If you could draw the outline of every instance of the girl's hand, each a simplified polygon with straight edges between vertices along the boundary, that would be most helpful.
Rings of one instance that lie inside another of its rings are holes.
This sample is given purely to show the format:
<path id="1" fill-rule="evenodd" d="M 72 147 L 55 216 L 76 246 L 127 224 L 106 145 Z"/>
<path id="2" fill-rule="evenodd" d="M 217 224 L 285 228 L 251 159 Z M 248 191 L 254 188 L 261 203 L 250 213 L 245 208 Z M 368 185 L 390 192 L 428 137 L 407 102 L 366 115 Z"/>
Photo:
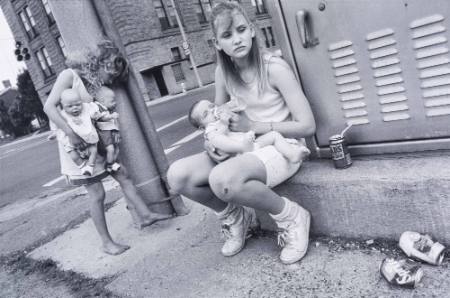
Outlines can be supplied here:
<path id="1" fill-rule="evenodd" d="M 250 120 L 244 113 L 240 113 L 238 114 L 234 113 L 231 118 L 229 128 L 230 126 L 230 130 L 240 132 L 246 132 L 252 130 L 253 125 L 253 121 Z"/>
<path id="2" fill-rule="evenodd" d="M 87 148 L 87 145 L 85 141 L 75 133 L 73 132 L 69 134 L 68 135 L 70 142 L 76 149 L 83 150 Z"/>
<path id="3" fill-rule="evenodd" d="M 209 141 L 205 140 L 204 147 L 206 151 L 210 157 L 212 159 L 216 162 L 218 163 L 221 162 L 230 157 L 230 154 L 223 152 L 219 152 L 213 147 Z"/>

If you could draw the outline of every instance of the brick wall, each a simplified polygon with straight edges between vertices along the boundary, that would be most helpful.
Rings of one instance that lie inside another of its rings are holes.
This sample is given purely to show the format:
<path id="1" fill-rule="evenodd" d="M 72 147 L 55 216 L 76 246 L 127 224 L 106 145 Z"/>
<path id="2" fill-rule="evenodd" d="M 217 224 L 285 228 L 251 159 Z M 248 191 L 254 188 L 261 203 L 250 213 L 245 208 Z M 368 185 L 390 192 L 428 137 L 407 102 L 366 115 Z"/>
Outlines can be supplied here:
<path id="1" fill-rule="evenodd" d="M 40 0 L 0 0 L 0 4 L 9 25 L 12 31 L 16 41 L 21 41 L 24 47 L 28 48 L 31 55 L 31 59 L 25 62 L 37 91 L 43 103 L 44 103 L 48 93 L 50 91 L 58 73 L 64 69 L 64 62 L 65 58 L 62 54 L 55 38 L 60 35 L 56 24 L 50 24 L 43 6 Z M 20 20 L 18 13 L 27 5 L 30 9 L 36 24 L 35 28 L 39 35 L 32 39 L 28 38 L 25 30 Z M 46 78 L 41 69 L 35 53 L 38 50 L 44 46 L 47 50 L 50 57 L 55 75 Z"/>

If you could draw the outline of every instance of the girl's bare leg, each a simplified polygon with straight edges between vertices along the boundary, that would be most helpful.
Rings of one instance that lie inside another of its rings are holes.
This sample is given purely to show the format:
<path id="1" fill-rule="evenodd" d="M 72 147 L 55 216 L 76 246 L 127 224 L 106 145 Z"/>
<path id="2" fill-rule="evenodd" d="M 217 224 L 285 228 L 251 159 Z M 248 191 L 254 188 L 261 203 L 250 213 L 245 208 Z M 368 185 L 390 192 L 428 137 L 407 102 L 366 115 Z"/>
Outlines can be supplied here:
<path id="1" fill-rule="evenodd" d="M 218 199 L 211 190 L 209 186 L 208 177 L 211 171 L 216 165 L 209 157 L 205 151 L 204 152 L 175 161 L 170 167 L 167 174 L 168 181 L 171 191 L 181 194 L 192 200 L 212 209 L 217 212 L 223 211 L 228 204 L 223 201 Z"/>
<path id="2" fill-rule="evenodd" d="M 105 193 L 104 188 L 101 182 L 98 182 L 93 184 L 85 185 L 85 187 L 91 200 L 90 211 L 95 227 L 101 239 L 102 243 L 102 247 L 104 252 L 112 255 L 117 255 L 122 253 L 131 247 L 125 245 L 119 244 L 113 241 L 111 236 L 108 230 L 105 217 L 104 205 Z"/>
<path id="3" fill-rule="evenodd" d="M 216 166 L 212 171 L 209 178 L 211 188 L 215 195 L 225 202 L 232 202 L 236 204 L 250 207 L 264 211 L 273 214 L 278 214 L 284 209 L 284 202 L 282 198 L 265 185 L 266 177 L 266 171 L 263 163 L 255 156 L 249 154 L 245 154 L 230 159 Z"/>
<path id="4" fill-rule="evenodd" d="M 113 178 L 118 181 L 123 191 L 128 203 L 129 203 L 133 206 L 129 206 L 135 209 L 138 214 L 141 218 L 140 228 L 141 228 L 152 224 L 157 221 L 167 219 L 173 216 L 170 214 L 161 214 L 152 212 L 148 207 L 142 198 L 138 193 L 136 187 L 128 176 L 125 167 L 122 165 L 118 171 L 111 173 Z"/>

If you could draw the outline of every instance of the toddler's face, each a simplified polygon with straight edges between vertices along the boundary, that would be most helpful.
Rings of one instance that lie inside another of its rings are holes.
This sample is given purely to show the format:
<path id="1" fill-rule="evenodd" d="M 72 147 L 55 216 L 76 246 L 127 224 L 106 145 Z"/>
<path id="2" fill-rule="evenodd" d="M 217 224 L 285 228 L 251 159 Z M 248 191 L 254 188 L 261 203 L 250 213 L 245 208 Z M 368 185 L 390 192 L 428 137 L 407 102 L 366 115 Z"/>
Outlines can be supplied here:
<path id="1" fill-rule="evenodd" d="M 112 94 L 105 95 L 102 101 L 106 108 L 108 108 L 110 110 L 115 108 L 116 107 L 116 103 L 114 93 L 110 93 Z"/>
<path id="2" fill-rule="evenodd" d="M 197 105 L 192 114 L 193 118 L 194 118 L 204 127 L 208 124 L 213 122 L 217 120 L 217 119 L 214 112 L 216 107 L 216 105 L 207 100 L 201 100 Z"/>
<path id="3" fill-rule="evenodd" d="M 81 114 L 83 108 L 81 99 L 77 96 L 72 96 L 74 97 L 69 97 L 62 99 L 61 103 L 64 111 L 68 114 L 73 116 L 77 116 Z"/>

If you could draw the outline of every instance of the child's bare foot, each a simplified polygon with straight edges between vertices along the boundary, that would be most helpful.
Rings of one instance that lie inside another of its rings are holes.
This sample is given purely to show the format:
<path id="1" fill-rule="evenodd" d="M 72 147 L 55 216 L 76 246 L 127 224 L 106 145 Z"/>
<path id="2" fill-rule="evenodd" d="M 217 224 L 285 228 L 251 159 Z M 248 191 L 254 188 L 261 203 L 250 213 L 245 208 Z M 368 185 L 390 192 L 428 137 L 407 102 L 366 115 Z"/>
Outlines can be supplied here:
<path id="1" fill-rule="evenodd" d="M 137 224 L 137 227 L 140 229 L 149 226 L 158 221 L 164 220 L 172 217 L 172 214 L 166 214 L 154 213 L 150 213 L 150 214 L 142 218 L 141 222 Z"/>
<path id="2" fill-rule="evenodd" d="M 114 242 L 109 242 L 111 243 L 103 244 L 103 248 L 102 246 L 104 252 L 111 255 L 117 255 L 121 254 L 130 248 L 130 246 L 126 245 L 119 244 Z"/>
<path id="3" fill-rule="evenodd" d="M 285 155 L 285 156 L 289 161 L 293 163 L 297 163 L 304 160 L 310 154 L 310 150 L 306 147 L 302 145 L 301 146 L 297 145 L 291 145 L 292 151 Z"/>

